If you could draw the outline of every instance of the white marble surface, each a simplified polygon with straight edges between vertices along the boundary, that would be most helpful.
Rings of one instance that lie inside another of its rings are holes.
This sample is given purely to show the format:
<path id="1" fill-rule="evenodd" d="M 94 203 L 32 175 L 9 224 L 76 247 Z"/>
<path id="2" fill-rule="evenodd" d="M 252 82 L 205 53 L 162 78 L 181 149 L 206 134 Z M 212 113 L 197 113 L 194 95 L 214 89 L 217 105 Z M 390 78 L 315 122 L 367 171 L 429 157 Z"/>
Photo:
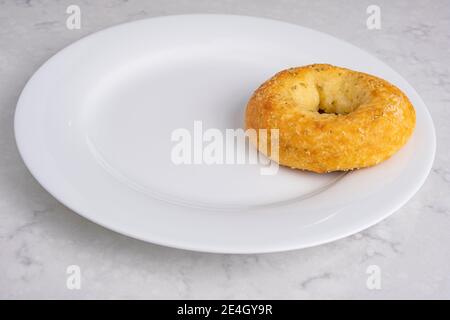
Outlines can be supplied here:
<path id="1" fill-rule="evenodd" d="M 254 0 L 198 1 L 176 0 L 138 1 L 128 0 L 88 1 L 0 0 L 0 298 L 244 298 L 332 298 L 450 298 L 450 151 L 450 17 L 449 2 L 445 0 L 413 1 L 260 1 Z M 33 179 L 18 155 L 13 136 L 13 116 L 17 99 L 26 81 L 45 60 L 69 43 L 95 31 L 120 23 L 148 17 L 182 13 L 228 13 L 267 17 L 295 23 L 331 34 L 372 52 L 402 74 L 419 92 L 429 107 L 437 129 L 438 147 L 434 168 L 422 189 L 406 206 L 381 223 L 361 233 L 327 245 L 292 252 L 258 255 L 224 255 L 197 253 L 167 248 L 145 243 L 122 236 L 87 221 L 57 202 Z M 80 5 L 82 13 L 82 30 L 67 30 L 65 9 L 71 4 Z M 73 264 L 80 265 L 82 272 L 82 290 L 67 290 L 66 285 L 66 267 Z M 366 9 L 371 3 L 381 6 L 382 30 L 366 29 Z M 366 267 L 377 264 L 382 270 L 382 290 L 369 290 L 366 286 Z"/>

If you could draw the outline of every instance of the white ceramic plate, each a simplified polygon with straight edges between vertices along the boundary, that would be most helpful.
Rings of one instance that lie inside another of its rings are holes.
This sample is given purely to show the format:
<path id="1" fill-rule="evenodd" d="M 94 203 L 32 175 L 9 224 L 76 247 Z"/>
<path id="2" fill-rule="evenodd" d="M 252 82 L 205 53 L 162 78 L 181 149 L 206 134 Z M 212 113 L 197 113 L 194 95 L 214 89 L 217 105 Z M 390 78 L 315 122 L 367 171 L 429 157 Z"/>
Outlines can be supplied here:
<path id="1" fill-rule="evenodd" d="M 392 213 L 410 199 L 423 183 L 431 167 L 435 151 L 435 135 L 432 121 L 424 103 L 413 88 L 397 73 L 381 61 L 356 47 L 327 35 L 295 25 L 258 18 L 222 15 L 187 15 L 156 18 L 124 24 L 91 35 L 62 50 L 42 66 L 28 82 L 19 100 L 15 117 L 15 130 L 18 147 L 27 166 L 39 182 L 61 202 L 83 216 L 103 226 L 135 238 L 163 245 L 200 251 L 230 253 L 255 253 L 288 250 L 316 245 L 347 236 L 373 225 Z M 312 63 L 329 63 L 377 75 L 397 85 L 410 97 L 417 114 L 417 125 L 413 137 L 404 148 L 389 160 L 375 167 L 346 174 L 319 175 L 281 168 L 277 175 L 262 176 L 257 165 L 175 165 L 171 160 L 171 133 L 178 128 L 193 129 L 194 120 L 202 120 L 204 128 L 242 128 L 245 105 L 253 90 L 280 69 Z"/>

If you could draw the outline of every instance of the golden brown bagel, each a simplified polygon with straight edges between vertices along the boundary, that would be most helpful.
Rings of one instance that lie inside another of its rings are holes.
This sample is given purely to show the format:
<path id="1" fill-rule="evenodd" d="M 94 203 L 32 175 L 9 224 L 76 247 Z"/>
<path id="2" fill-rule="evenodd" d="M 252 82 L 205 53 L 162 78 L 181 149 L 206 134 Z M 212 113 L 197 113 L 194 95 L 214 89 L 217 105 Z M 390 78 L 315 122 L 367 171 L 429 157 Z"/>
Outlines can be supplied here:
<path id="1" fill-rule="evenodd" d="M 325 64 L 315 64 L 302 67 L 288 69 L 280 72 L 264 83 L 256 90 L 247 105 L 245 124 L 247 129 L 279 129 L 279 163 L 288 167 L 312 171 L 319 173 L 351 170 L 375 165 L 387 159 L 400 149 L 409 139 L 415 127 L 415 111 L 406 95 L 396 87 L 384 80 L 371 75 Z"/>

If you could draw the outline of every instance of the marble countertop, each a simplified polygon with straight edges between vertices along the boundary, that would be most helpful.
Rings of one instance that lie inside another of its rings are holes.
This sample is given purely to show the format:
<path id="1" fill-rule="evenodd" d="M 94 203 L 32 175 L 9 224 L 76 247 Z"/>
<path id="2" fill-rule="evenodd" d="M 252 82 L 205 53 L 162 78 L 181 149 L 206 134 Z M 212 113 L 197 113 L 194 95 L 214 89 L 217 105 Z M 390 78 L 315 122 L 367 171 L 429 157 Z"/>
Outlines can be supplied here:
<path id="1" fill-rule="evenodd" d="M 215 1 L 161 0 L 148 1 L 118 0 L 90 1 L 0 0 L 0 298 L 60 298 L 64 299 L 95 298 L 146 298 L 276 299 L 283 298 L 303 299 L 370 298 L 450 298 L 450 107 L 450 13 L 447 0 L 409 1 L 376 0 L 381 10 L 381 30 L 369 30 L 366 25 L 368 7 L 372 1 L 277 1 L 237 0 Z M 322 246 L 282 253 L 251 255 L 225 255 L 198 253 L 168 248 L 137 241 L 105 229 L 79 216 L 59 203 L 42 188 L 26 169 L 16 149 L 13 130 L 13 116 L 18 97 L 27 80 L 43 62 L 66 45 L 86 35 L 109 26 L 146 17 L 187 13 L 219 13 L 258 16 L 282 20 L 319 30 L 350 42 L 372 53 L 393 67 L 413 85 L 428 105 L 437 131 L 437 153 L 433 169 L 425 184 L 409 203 L 386 220 L 359 234 Z M 81 8 L 81 30 L 70 30 L 66 28 L 67 7 L 74 4 Z M 73 291 L 67 287 L 67 267 L 75 264 L 81 268 L 81 288 Z M 370 274 L 370 266 L 376 266 L 381 273 L 381 287 L 374 288 L 367 284 Z"/>

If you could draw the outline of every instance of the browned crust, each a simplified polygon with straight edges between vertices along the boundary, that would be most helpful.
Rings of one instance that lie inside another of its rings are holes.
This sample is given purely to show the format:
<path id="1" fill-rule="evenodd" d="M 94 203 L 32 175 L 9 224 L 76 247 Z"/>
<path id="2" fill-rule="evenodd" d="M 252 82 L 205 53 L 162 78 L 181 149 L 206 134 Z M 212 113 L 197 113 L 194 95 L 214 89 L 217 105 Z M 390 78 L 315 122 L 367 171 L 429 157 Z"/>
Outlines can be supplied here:
<path id="1" fill-rule="evenodd" d="M 247 105 L 245 123 L 246 129 L 279 129 L 279 164 L 286 166 L 321 173 L 335 171 L 343 171 L 373 166 L 389 158 L 407 142 L 415 128 L 415 110 L 406 95 L 396 87 L 384 80 L 371 75 L 325 64 L 315 64 L 281 71 L 260 86 L 254 93 Z M 348 114 L 321 114 L 317 112 L 302 110 L 292 95 L 292 90 L 300 83 L 314 84 L 315 79 L 329 80 L 338 76 L 355 80 L 355 93 L 350 85 L 350 92 L 338 93 L 347 95 L 346 99 L 352 99 L 352 94 L 361 94 L 366 96 L 364 103 Z"/>

